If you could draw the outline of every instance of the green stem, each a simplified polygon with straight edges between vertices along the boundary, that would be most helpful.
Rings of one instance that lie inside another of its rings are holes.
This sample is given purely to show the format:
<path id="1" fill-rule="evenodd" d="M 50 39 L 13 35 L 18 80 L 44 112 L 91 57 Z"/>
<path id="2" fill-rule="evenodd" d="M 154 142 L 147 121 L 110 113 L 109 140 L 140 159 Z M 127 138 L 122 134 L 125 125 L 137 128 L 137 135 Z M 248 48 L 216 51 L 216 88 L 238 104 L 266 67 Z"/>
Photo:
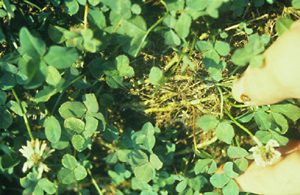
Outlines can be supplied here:
<path id="1" fill-rule="evenodd" d="M 77 189 L 79 189 L 78 181 L 76 181 L 75 184 Z M 83 194 L 79 191 L 78 190 L 78 195 L 82 195 Z"/>
<path id="2" fill-rule="evenodd" d="M 173 69 L 174 73 L 175 71 L 179 65 L 183 57 L 184 50 L 186 50 L 186 48 L 184 47 L 180 55 L 176 64 Z"/>
<path id="3" fill-rule="evenodd" d="M 36 8 L 40 11 L 42 11 L 42 9 L 35 4 L 27 0 L 23 0 L 24 2 Z"/>
<path id="4" fill-rule="evenodd" d="M 60 101 L 63 96 L 64 92 L 64 89 L 60 94 L 57 100 L 56 101 L 54 106 L 51 112 L 52 115 L 55 111 L 56 109 L 56 108 L 58 105 Z"/>
<path id="5" fill-rule="evenodd" d="M 224 105 L 223 95 L 222 91 L 220 87 L 217 87 L 218 90 L 220 94 L 220 103 L 221 101 L 220 106 L 220 119 L 224 118 L 223 117 L 223 103 Z"/>
<path id="6" fill-rule="evenodd" d="M 191 57 L 193 51 L 196 43 L 198 32 L 198 30 L 195 34 L 191 47 L 189 52 L 188 57 Z"/>
<path id="7" fill-rule="evenodd" d="M 103 194 L 100 188 L 92 175 L 91 171 L 89 171 L 91 170 L 87 168 L 87 171 L 91 178 L 92 182 L 93 183 L 95 187 L 98 192 L 99 195 L 103 195 Z"/>
<path id="8" fill-rule="evenodd" d="M 175 56 L 170 60 L 172 61 L 168 61 L 170 62 L 165 66 L 164 70 L 166 71 L 164 72 L 168 72 L 171 67 L 178 61 L 178 56 L 176 53 Z"/>
<path id="9" fill-rule="evenodd" d="M 213 35 L 213 43 L 217 42 L 216 41 L 216 37 L 217 36 Z"/>
<path id="10" fill-rule="evenodd" d="M 164 6 L 166 8 L 166 12 L 169 13 L 169 11 L 167 7 L 165 2 L 163 1 L 165 0 L 161 0 L 161 2 Z"/>
<path id="11" fill-rule="evenodd" d="M 147 30 L 146 34 L 146 38 L 150 32 L 159 24 L 168 16 L 169 11 L 167 7 L 165 2 L 162 0 L 161 1 L 161 3 L 165 6 L 166 10 L 166 11 L 165 15 L 161 18 Z"/>
<path id="12" fill-rule="evenodd" d="M 32 134 L 28 120 L 24 111 L 23 106 L 22 106 L 20 101 L 14 89 L 12 89 L 12 92 L 16 100 L 20 107 L 22 112 L 22 116 L 24 121 L 29 135 L 32 141 L 33 139 L 34 141 L 34 138 Z"/>
<path id="13" fill-rule="evenodd" d="M 226 113 L 233 122 L 239 127 L 243 130 L 250 136 L 251 136 L 252 139 L 254 136 L 251 132 L 237 121 L 229 112 L 225 106 L 224 109 Z"/>
<path id="14" fill-rule="evenodd" d="M 72 84 L 81 78 L 85 76 L 85 74 L 79 76 L 73 80 L 66 86 L 62 89 L 60 94 L 57 100 L 56 101 L 51 113 L 53 114 L 55 111 L 60 101 L 64 94 L 65 89 Z"/>
<path id="15" fill-rule="evenodd" d="M 65 88 L 76 82 L 76 81 L 85 76 L 87 75 L 85 74 L 83 74 L 79 76 L 70 82 Z"/>
<path id="16" fill-rule="evenodd" d="M 223 88 L 221 89 L 225 91 L 229 94 L 231 94 L 232 94 L 230 90 L 225 86 L 220 86 L 216 84 L 215 85 Z M 229 95 L 228 94 L 228 96 L 229 96 Z M 232 95 L 230 95 L 230 96 L 231 96 Z"/>
<path id="17" fill-rule="evenodd" d="M 248 105 L 242 104 L 238 105 L 234 104 L 231 102 L 227 100 L 226 103 L 227 103 L 234 107 L 239 108 L 246 107 L 250 107 Z"/>
<path id="18" fill-rule="evenodd" d="M 175 71 L 179 65 L 183 57 L 183 55 L 187 49 L 185 46 L 182 51 L 179 53 L 181 53 L 179 58 L 177 54 L 172 58 L 172 60 L 166 65 L 165 70 L 166 72 L 173 66 L 175 62 L 177 62 L 173 69 L 173 71 Z M 190 58 L 194 49 L 197 37 L 197 32 L 196 35 L 194 37 L 190 50 L 188 54 L 188 58 Z"/>
<path id="19" fill-rule="evenodd" d="M 231 83 L 217 83 L 213 85 L 217 86 L 226 87 L 234 85 Z"/>
<path id="20" fill-rule="evenodd" d="M 230 74 L 229 77 L 233 76 L 240 67 L 241 66 L 237 66 Z"/>
<path id="21" fill-rule="evenodd" d="M 240 144 L 238 140 L 237 136 L 235 136 L 235 141 L 238 147 L 240 147 Z"/>
<path id="22" fill-rule="evenodd" d="M 101 144 L 110 149 L 114 151 L 118 150 L 116 148 L 116 147 L 111 144 L 107 143 L 104 141 L 102 141 L 104 140 L 100 138 L 101 142 Z"/>

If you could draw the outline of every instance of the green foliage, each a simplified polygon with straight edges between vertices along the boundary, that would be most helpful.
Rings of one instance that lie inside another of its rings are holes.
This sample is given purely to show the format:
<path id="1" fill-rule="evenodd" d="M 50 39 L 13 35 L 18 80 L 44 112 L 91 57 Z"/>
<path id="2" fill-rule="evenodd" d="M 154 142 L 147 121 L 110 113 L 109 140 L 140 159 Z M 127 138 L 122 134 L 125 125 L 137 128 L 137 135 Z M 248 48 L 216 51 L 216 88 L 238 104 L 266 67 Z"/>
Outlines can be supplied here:
<path id="1" fill-rule="evenodd" d="M 48 194 L 54 194 L 57 190 L 57 186 L 46 178 L 44 178 L 37 180 L 36 177 L 38 176 L 33 173 L 29 173 L 26 177 L 20 179 L 20 185 L 26 189 L 22 192 L 25 194 L 31 193 L 36 194 L 44 194 L 45 191 Z"/>
<path id="2" fill-rule="evenodd" d="M 82 103 L 78 101 L 68 101 L 66 102 L 60 106 L 59 111 L 60 115 L 65 119 L 67 119 L 71 117 L 73 117 L 82 118 L 86 111 L 86 108 L 83 103 Z"/>
<path id="3" fill-rule="evenodd" d="M 279 18 L 276 23 L 276 26 L 275 27 L 277 32 L 279 36 L 283 34 L 284 32 L 288 30 L 293 22 L 293 20 L 289 18 Z"/>
<path id="4" fill-rule="evenodd" d="M 267 35 L 258 27 L 260 19 L 248 21 L 249 10 L 271 4 L 281 11 L 273 0 L 226 0 L 214 1 L 192 0 L 162 0 L 158 2 L 129 0 L 51 0 L 35 2 L 1 0 L 0 5 L 0 41 L 1 45 L 0 62 L 0 171 L 5 181 L 0 190 L 0 194 L 57 194 L 74 193 L 76 188 L 80 194 L 92 194 L 115 193 L 119 195 L 132 194 L 193 194 L 216 195 L 217 188 L 222 188 L 222 194 L 238 194 L 239 189 L 234 179 L 248 168 L 248 159 L 252 158 L 242 143 L 249 138 L 242 130 L 249 129 L 264 145 L 271 139 L 277 140 L 280 145 L 286 145 L 289 140 L 285 135 L 297 122 L 300 117 L 300 109 L 297 102 L 290 100 L 269 106 L 241 108 L 234 103 L 229 92 L 234 73 L 242 73 L 233 65 L 259 67 L 263 65 L 265 47 L 276 38 Z M 188 134 L 190 131 L 170 125 L 180 119 L 190 118 L 172 111 L 183 110 L 189 116 L 191 108 L 200 110 L 200 115 L 195 115 L 198 127 L 194 147 Z M 142 120 L 138 117 L 159 117 L 165 114 L 152 114 L 151 106 L 158 105 L 160 110 L 167 111 L 172 121 L 157 120 L 155 124 Z M 174 85 L 181 89 L 196 88 L 191 94 L 180 93 L 180 99 L 176 99 L 173 91 L 160 97 L 159 91 Z M 293 20 L 289 18 L 278 18 L 275 27 L 277 34 L 281 35 L 289 29 Z M 26 143 L 35 143 L 27 148 L 32 154 L 29 158 L 21 155 L 20 150 L 26 148 Z M 172 101 L 168 106 L 162 107 L 155 99 L 164 102 L 166 97 Z M 300 8 L 298 0 L 292 0 L 292 6 L 296 9 Z M 215 173 L 222 163 L 224 174 Z M 141 104 L 136 105 L 135 99 L 147 100 Z M 198 82 L 194 85 L 185 85 L 184 81 Z M 245 43 L 244 47 L 237 48 L 237 43 Z M 200 137 L 205 134 L 215 136 L 206 138 Z M 228 28 L 229 23 L 239 24 Z M 214 99 L 214 105 L 206 102 Z M 173 77 L 181 78 L 173 82 Z M 134 112 L 137 106 L 138 115 Z M 149 67 L 149 59 L 153 60 Z M 138 89 L 138 93 L 130 92 Z M 218 113 L 214 107 L 220 108 Z M 167 59 L 167 65 L 162 64 Z"/>
<path id="5" fill-rule="evenodd" d="M 282 104 L 278 104 L 274 105 L 271 106 L 271 111 L 285 115 L 286 117 L 294 122 L 298 120 L 300 117 L 300 108 L 297 106 L 292 104 L 286 103 Z"/>
<path id="6" fill-rule="evenodd" d="M 219 123 L 216 129 L 216 134 L 218 138 L 228 144 L 230 144 L 235 134 L 234 130 L 232 126 L 228 121 L 224 121 L 224 122 Z"/>
<path id="7" fill-rule="evenodd" d="M 265 35 L 260 37 L 258 35 L 254 34 L 254 35 L 249 36 L 249 41 L 247 45 L 243 48 L 240 48 L 235 51 L 232 57 L 232 62 L 236 64 L 237 65 L 243 66 L 248 64 L 253 67 L 261 67 L 263 64 L 264 57 L 261 53 L 265 50 L 265 47 L 264 46 L 269 42 Z"/>
<path id="8" fill-rule="evenodd" d="M 222 191 L 224 195 L 235 194 L 239 194 L 239 188 L 235 181 L 232 179 L 239 175 L 238 173 L 234 172 L 233 168 L 233 164 L 232 162 L 228 162 L 224 165 L 223 170 L 225 174 L 218 174 L 220 173 L 214 174 L 210 179 L 210 183 L 211 181 L 212 185 L 218 188 L 222 188 Z"/>
<path id="9" fill-rule="evenodd" d="M 218 125 L 219 121 L 214 115 L 204 115 L 200 117 L 197 122 L 198 126 L 202 129 L 206 131 L 212 130 L 214 128 Z"/>
<path id="10" fill-rule="evenodd" d="M 63 156 L 62 160 L 62 164 L 64 167 L 60 169 L 57 175 L 58 179 L 64 184 L 69 184 L 75 182 L 73 181 L 78 181 L 83 179 L 87 176 L 87 172 L 85 168 L 78 162 L 74 156 L 67 154 Z"/>
<path id="11" fill-rule="evenodd" d="M 284 145 L 288 142 L 287 138 L 286 138 L 281 135 L 284 135 L 287 131 L 289 127 L 289 120 L 294 121 L 296 121 L 300 116 L 299 111 L 299 107 L 296 106 L 292 104 L 288 104 L 287 103 L 283 104 L 279 104 L 273 105 L 269 108 L 270 107 L 263 107 L 254 112 L 254 119 L 260 131 L 257 131 L 256 134 L 259 138 L 262 138 L 263 143 L 267 143 L 268 139 L 268 138 L 277 140 L 280 145 Z"/>
<path id="12" fill-rule="evenodd" d="M 45 134 L 48 140 L 53 143 L 57 143 L 59 140 L 61 136 L 61 127 L 59 122 L 54 116 L 50 116 L 49 118 L 48 116 L 45 122 Z"/>
<path id="13" fill-rule="evenodd" d="M 227 153 L 228 151 L 228 156 L 231 158 L 240 158 L 245 157 L 249 154 L 248 153 L 244 148 L 241 148 L 233 146 L 231 147 L 229 147 Z"/>
<path id="14" fill-rule="evenodd" d="M 223 188 L 230 180 L 230 179 L 227 175 L 223 174 L 215 174 L 210 178 L 210 182 L 213 183 L 211 184 L 218 188 Z"/>
<path id="15" fill-rule="evenodd" d="M 137 180 L 144 183 L 147 183 L 155 177 L 157 171 L 162 168 L 163 164 L 158 155 L 158 154 L 153 153 L 153 149 L 155 150 L 154 146 L 156 141 L 154 134 L 158 129 L 154 128 L 151 123 L 146 123 L 141 130 L 131 134 L 130 138 L 133 144 L 128 144 L 128 140 L 124 138 L 117 142 L 124 147 L 120 150 L 118 150 L 114 153 L 109 154 L 108 159 L 105 161 L 110 164 L 114 164 L 118 162 L 118 161 L 123 162 L 130 166 L 134 169 L 134 174 Z"/>
<path id="16" fill-rule="evenodd" d="M 107 61 L 101 58 L 93 59 L 89 65 L 89 68 L 91 72 L 91 73 L 95 79 L 99 79 L 106 75 L 106 83 L 112 88 L 118 88 L 122 86 L 123 84 L 123 77 L 128 76 L 133 76 L 134 72 L 133 68 L 129 66 L 129 58 L 124 55 L 122 55 L 117 57 L 114 61 L 114 62 Z"/>
<path id="17" fill-rule="evenodd" d="M 292 6 L 297 9 L 299 9 L 300 7 L 300 1 L 298 0 L 292 0 Z"/>
<path id="18" fill-rule="evenodd" d="M 151 68 L 149 76 L 150 82 L 155 85 L 163 85 L 166 81 L 166 77 L 165 79 L 164 72 L 162 70 L 157 67 L 152 67 L 154 68 Z"/>
<path id="19" fill-rule="evenodd" d="M 208 41 L 198 41 L 196 44 L 196 49 L 204 52 L 203 57 L 203 62 L 205 66 L 205 67 L 210 74 L 211 77 L 216 81 L 220 81 L 222 78 L 222 73 L 225 69 L 226 65 L 224 66 L 225 61 L 221 61 L 221 56 L 225 56 L 229 54 L 230 50 L 230 46 L 227 42 L 221 41 L 216 41 L 214 44 Z"/>
<path id="20" fill-rule="evenodd" d="M 198 119 L 197 123 L 200 128 L 206 131 L 209 131 L 215 128 L 216 128 L 216 136 L 221 140 L 229 144 L 230 144 L 232 139 L 234 136 L 234 130 L 232 126 L 229 121 L 222 121 L 220 122 L 215 116 L 211 115 L 204 115 Z"/>

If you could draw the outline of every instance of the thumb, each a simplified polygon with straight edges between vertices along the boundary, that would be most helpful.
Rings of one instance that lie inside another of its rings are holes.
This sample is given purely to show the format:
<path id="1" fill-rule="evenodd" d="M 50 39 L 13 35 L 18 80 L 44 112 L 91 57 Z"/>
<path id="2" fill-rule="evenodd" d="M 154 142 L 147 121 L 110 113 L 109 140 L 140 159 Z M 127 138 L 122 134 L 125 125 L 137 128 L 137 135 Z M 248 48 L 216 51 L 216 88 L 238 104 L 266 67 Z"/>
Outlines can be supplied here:
<path id="1" fill-rule="evenodd" d="M 282 101 L 287 98 L 300 98 L 300 75 L 299 77 L 300 69 L 300 19 L 292 24 L 291 28 L 280 36 L 263 54 L 264 56 L 264 65 L 258 68 L 248 67 L 243 76 L 234 83 L 232 91 L 234 97 L 237 101 L 242 102 L 248 105 L 264 105 L 273 104 Z"/>
<path id="2" fill-rule="evenodd" d="M 245 95 L 244 84 L 244 76 L 241 77 L 237 80 L 234 82 L 232 90 L 232 94 L 235 100 L 242 103 L 247 102 L 249 101 L 249 97 Z"/>
<path id="3" fill-rule="evenodd" d="M 280 90 L 284 87 L 277 80 L 275 76 L 265 67 L 261 68 L 255 68 L 249 67 L 245 72 L 242 77 L 235 81 L 232 90 L 232 94 L 236 101 L 243 103 L 247 105 L 256 106 L 273 104 L 281 101 L 286 98 L 286 94 L 284 90 Z"/>

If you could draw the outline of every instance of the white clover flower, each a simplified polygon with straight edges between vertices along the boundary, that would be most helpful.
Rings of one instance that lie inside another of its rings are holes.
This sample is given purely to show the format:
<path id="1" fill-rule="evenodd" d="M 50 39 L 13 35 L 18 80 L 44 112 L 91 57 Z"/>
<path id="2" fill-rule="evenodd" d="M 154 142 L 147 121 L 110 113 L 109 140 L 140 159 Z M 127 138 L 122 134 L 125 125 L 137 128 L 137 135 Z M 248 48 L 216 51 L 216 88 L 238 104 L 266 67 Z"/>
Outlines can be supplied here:
<path id="1" fill-rule="evenodd" d="M 23 156 L 27 158 L 27 160 L 24 164 L 22 170 L 25 173 L 28 169 L 33 168 L 34 173 L 35 172 L 37 171 L 38 175 L 37 179 L 40 179 L 42 175 L 43 171 L 48 172 L 50 169 L 47 165 L 43 163 L 44 160 L 51 155 L 51 153 L 55 151 L 54 149 L 50 149 L 44 141 L 43 142 L 36 139 L 37 140 L 27 141 L 27 146 L 22 146 L 22 147 L 19 151 L 21 152 Z"/>
<path id="2" fill-rule="evenodd" d="M 257 165 L 265 167 L 267 165 L 271 165 L 276 164 L 279 160 L 281 156 L 281 153 L 277 150 L 274 149 L 274 147 L 278 147 L 280 146 L 278 142 L 277 141 L 272 139 L 268 141 L 268 142 L 265 146 L 259 141 L 257 137 L 254 136 L 253 138 L 254 140 L 257 144 L 257 146 L 251 148 L 249 151 L 253 152 L 253 156 Z"/>

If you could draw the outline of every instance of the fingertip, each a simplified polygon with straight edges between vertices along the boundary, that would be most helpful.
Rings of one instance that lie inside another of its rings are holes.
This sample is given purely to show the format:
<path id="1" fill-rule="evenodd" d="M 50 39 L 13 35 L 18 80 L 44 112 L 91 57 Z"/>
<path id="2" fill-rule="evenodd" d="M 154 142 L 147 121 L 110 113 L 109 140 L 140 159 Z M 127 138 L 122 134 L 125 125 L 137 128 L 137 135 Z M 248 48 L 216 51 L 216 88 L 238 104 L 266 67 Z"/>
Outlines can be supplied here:
<path id="1" fill-rule="evenodd" d="M 249 96 L 245 91 L 245 78 L 246 77 L 242 76 L 234 82 L 232 90 L 232 94 L 235 100 L 246 105 L 251 106 L 258 106 L 259 104 L 255 101 L 253 101 L 252 97 Z"/>
<path id="2" fill-rule="evenodd" d="M 244 77 L 240 77 L 239 79 L 234 82 L 232 90 L 232 94 L 235 100 L 242 103 L 244 102 L 241 98 L 242 94 L 244 94 Z"/>

